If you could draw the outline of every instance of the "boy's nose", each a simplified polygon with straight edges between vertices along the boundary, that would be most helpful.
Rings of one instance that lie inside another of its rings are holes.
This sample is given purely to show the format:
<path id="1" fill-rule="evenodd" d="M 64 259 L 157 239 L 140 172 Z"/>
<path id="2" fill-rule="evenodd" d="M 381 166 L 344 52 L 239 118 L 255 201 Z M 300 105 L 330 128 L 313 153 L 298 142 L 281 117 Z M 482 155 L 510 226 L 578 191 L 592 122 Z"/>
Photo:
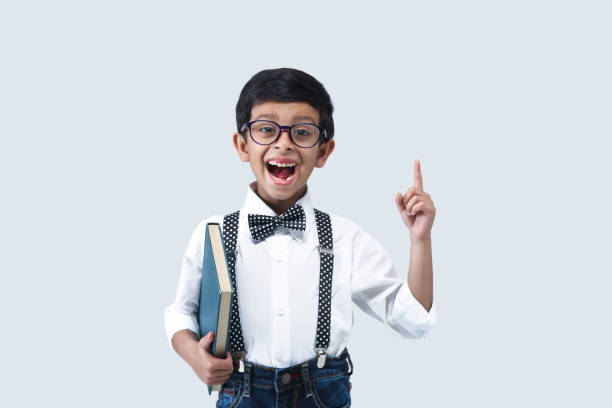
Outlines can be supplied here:
<path id="1" fill-rule="evenodd" d="M 285 129 L 284 128 L 281 132 L 279 139 L 274 143 L 274 146 L 278 148 L 288 148 L 292 149 L 293 148 L 293 144 L 290 138 L 289 130 Z"/>

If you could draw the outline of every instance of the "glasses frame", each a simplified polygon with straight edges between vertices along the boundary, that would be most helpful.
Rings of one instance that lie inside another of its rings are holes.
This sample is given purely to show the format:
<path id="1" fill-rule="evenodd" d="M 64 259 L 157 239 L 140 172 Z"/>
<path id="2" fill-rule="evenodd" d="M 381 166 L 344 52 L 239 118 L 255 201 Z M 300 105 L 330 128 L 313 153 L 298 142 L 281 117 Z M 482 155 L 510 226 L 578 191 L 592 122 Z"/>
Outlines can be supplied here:
<path id="1" fill-rule="evenodd" d="M 313 123 L 306 122 L 302 122 L 294 124 L 290 126 L 283 126 L 271 120 L 256 120 L 252 121 L 246 122 L 242 125 L 240 132 L 241 133 L 248 129 L 250 138 L 255 143 L 261 145 L 271 145 L 275 143 L 279 139 L 281 135 L 283 130 L 287 130 L 289 138 L 294 145 L 301 148 L 311 148 L 313 147 L 322 140 L 327 141 L 328 140 L 325 128 L 319 126 Z M 296 143 L 292 136 L 292 128 L 299 125 L 303 125 L 305 124 L 313 126 L 319 129 L 319 136 L 315 142 L 310 146 L 301 146 Z M 252 124 L 258 122 L 264 122 L 271 123 L 277 126 L 279 130 L 277 135 L 275 139 L 269 143 L 261 143 L 256 141 L 252 135 L 251 128 Z"/>

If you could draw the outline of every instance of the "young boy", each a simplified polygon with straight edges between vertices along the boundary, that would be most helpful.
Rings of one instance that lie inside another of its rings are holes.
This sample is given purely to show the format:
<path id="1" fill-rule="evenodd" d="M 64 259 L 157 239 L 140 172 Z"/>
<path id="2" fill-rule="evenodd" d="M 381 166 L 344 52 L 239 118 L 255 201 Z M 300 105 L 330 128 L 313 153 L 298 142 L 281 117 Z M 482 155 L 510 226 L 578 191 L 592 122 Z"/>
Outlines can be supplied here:
<path id="1" fill-rule="evenodd" d="M 260 71 L 242 89 L 236 108 L 237 132 L 233 134 L 233 143 L 241 161 L 249 162 L 256 180 L 248 186 L 245 202 L 240 211 L 206 218 L 195 229 L 184 257 L 175 302 L 165 309 L 165 328 L 170 345 L 189 364 L 205 384 L 224 384 L 218 396 L 217 407 L 350 407 L 350 377 L 353 368 L 346 348 L 353 323 L 353 304 L 406 338 L 422 338 L 435 322 L 432 281 L 431 229 L 435 215 L 433 200 L 423 189 L 419 160 L 414 163 L 414 184 L 405 194 L 397 193 L 395 200 L 403 222 L 409 228 L 411 251 L 408 277 L 405 282 L 394 268 L 390 257 L 377 241 L 348 219 L 313 208 L 308 179 L 314 168 L 322 168 L 334 150 L 333 106 L 326 90 L 315 78 L 299 70 L 283 68 Z M 230 351 L 224 360 L 210 355 L 212 332 L 199 339 L 197 315 L 199 301 L 205 224 L 214 221 L 222 225 L 232 280 L 237 291 L 230 331 Z"/>

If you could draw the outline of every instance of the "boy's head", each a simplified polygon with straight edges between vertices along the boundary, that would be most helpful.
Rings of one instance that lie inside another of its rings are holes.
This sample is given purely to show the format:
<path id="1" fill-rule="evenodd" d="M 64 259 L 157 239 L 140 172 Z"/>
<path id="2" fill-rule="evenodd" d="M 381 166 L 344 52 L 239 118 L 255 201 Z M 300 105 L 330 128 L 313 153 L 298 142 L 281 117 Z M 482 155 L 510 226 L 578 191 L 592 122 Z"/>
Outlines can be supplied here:
<path id="1" fill-rule="evenodd" d="M 242 161 L 248 161 L 257 180 L 257 194 L 278 213 L 283 212 L 304 194 L 307 181 L 314 167 L 322 167 L 335 147 L 333 116 L 333 106 L 329 96 L 323 85 L 313 77 L 301 71 L 287 68 L 280 68 L 261 71 L 252 77 L 243 88 L 236 106 L 237 131 L 233 136 L 234 145 Z"/>
<path id="2" fill-rule="evenodd" d="M 265 70 L 258 72 L 246 83 L 241 92 L 236 107 L 236 113 L 237 131 L 240 132 L 244 123 L 250 121 L 252 106 L 265 101 L 288 102 L 304 102 L 310 105 L 319 112 L 320 120 L 319 125 L 325 129 L 328 138 L 332 138 L 334 134 L 333 107 L 330 97 L 322 84 L 312 76 L 300 70 L 288 68 L 278 68 Z"/>

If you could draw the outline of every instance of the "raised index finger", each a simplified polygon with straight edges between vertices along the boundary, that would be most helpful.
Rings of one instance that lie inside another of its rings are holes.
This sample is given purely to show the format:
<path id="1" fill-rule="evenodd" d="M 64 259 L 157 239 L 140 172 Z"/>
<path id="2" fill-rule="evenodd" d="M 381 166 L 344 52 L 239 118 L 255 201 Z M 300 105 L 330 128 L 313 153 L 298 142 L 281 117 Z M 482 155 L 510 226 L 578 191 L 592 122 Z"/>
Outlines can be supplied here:
<path id="1" fill-rule="evenodd" d="M 414 165 L 414 187 L 418 190 L 423 191 L 423 184 L 421 171 L 420 164 L 420 160 L 416 158 Z"/>

